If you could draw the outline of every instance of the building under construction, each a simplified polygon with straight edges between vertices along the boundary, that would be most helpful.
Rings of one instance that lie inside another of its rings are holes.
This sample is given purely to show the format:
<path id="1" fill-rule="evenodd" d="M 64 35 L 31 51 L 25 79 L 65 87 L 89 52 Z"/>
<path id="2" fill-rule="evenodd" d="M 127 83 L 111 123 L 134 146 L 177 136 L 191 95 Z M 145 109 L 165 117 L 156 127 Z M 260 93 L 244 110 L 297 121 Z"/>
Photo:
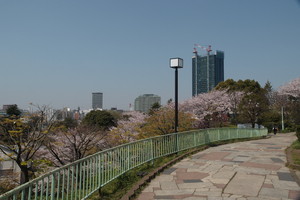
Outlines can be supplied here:
<path id="1" fill-rule="evenodd" d="M 224 81 L 224 52 L 222 51 L 213 51 L 212 52 L 210 44 L 207 48 L 203 46 L 197 45 L 195 45 L 194 51 L 193 53 L 195 54 L 192 59 L 192 92 L 193 96 L 196 96 L 201 93 L 205 93 L 210 91 L 220 82 Z M 196 47 L 200 47 L 206 51 L 206 55 L 198 55 L 198 52 Z"/>

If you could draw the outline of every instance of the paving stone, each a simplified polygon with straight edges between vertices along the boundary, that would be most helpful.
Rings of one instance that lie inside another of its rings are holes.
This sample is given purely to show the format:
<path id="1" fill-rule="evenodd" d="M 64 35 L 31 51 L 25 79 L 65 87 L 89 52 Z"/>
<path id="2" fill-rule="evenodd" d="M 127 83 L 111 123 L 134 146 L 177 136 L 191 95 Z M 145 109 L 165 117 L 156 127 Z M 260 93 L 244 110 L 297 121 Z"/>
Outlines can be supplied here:
<path id="1" fill-rule="evenodd" d="M 154 196 L 155 199 L 161 199 L 159 200 L 168 199 L 174 199 L 174 197 L 170 195 L 166 195 L 164 196 Z"/>
<path id="2" fill-rule="evenodd" d="M 155 196 L 169 196 L 178 195 L 189 194 L 193 194 L 195 190 L 193 189 L 188 189 L 184 190 L 162 190 L 154 191 Z"/>
<path id="3" fill-rule="evenodd" d="M 142 191 L 145 192 L 152 192 L 153 194 L 153 187 L 148 186 Z"/>
<path id="4" fill-rule="evenodd" d="M 298 190 L 300 189 L 298 184 L 296 182 L 288 181 L 273 181 L 274 188 L 290 190 Z"/>
<path id="5" fill-rule="evenodd" d="M 215 179 L 230 179 L 234 176 L 236 172 L 233 171 L 221 170 L 220 171 L 212 175 L 212 178 Z"/>
<path id="6" fill-rule="evenodd" d="M 267 147 L 267 149 L 283 149 L 280 147 Z"/>
<path id="7" fill-rule="evenodd" d="M 217 188 L 221 188 L 222 189 L 226 187 L 226 184 L 220 184 L 214 183 L 214 184 Z"/>
<path id="8" fill-rule="evenodd" d="M 277 174 L 279 178 L 279 180 L 289 181 L 293 181 L 294 182 L 295 181 L 293 177 L 292 177 L 290 173 L 282 172 L 277 172 Z"/>
<path id="9" fill-rule="evenodd" d="M 172 181 L 170 182 L 171 181 L 166 182 L 162 181 L 161 183 L 160 181 L 161 189 L 164 190 L 178 190 L 177 184 L 176 183 Z"/>
<path id="10" fill-rule="evenodd" d="M 252 142 L 252 144 L 256 144 L 269 145 L 277 145 L 273 143 L 268 143 L 258 142 Z"/>
<path id="11" fill-rule="evenodd" d="M 288 190 L 279 189 L 269 188 L 262 188 L 260 192 L 259 193 L 259 197 L 272 198 L 288 198 L 289 192 Z"/>
<path id="12" fill-rule="evenodd" d="M 199 159 L 205 155 L 203 154 L 197 154 L 199 155 L 195 154 L 197 155 L 192 156 L 192 159 Z"/>
<path id="13" fill-rule="evenodd" d="M 209 153 L 203 156 L 202 159 L 209 160 L 220 160 L 224 158 L 225 157 L 231 153 L 228 152 L 213 152 Z"/>
<path id="14" fill-rule="evenodd" d="M 204 195 L 208 197 L 221 197 L 222 193 L 222 191 L 204 191 L 198 192 L 197 189 L 194 193 L 194 195 Z"/>
<path id="15" fill-rule="evenodd" d="M 264 183 L 262 187 L 263 188 L 274 188 L 273 184 L 270 184 Z"/>
<path id="16" fill-rule="evenodd" d="M 246 162 L 239 165 L 242 166 L 256 168 L 260 168 L 270 170 L 278 170 L 282 167 L 279 165 L 269 164 L 265 164 L 250 162 Z"/>
<path id="17" fill-rule="evenodd" d="M 282 159 L 278 158 L 274 157 L 276 158 L 271 158 L 272 161 L 276 163 L 284 163 L 284 161 Z"/>
<path id="18" fill-rule="evenodd" d="M 224 191 L 226 193 L 234 194 L 237 195 L 256 196 L 257 196 L 263 184 L 264 178 L 263 176 L 255 175 L 249 175 L 241 173 L 237 173 L 233 179 L 229 182 Z"/>
<path id="19" fill-rule="evenodd" d="M 160 182 L 158 181 L 154 181 L 154 180 L 150 182 L 149 186 L 152 187 L 160 187 Z"/>
<path id="20" fill-rule="evenodd" d="M 158 176 L 153 180 L 156 181 L 170 181 L 174 180 L 174 176 L 172 175 L 167 175 L 161 174 L 163 175 Z"/>
<path id="21" fill-rule="evenodd" d="M 177 184 L 177 185 L 180 190 L 185 189 L 193 189 L 206 188 L 211 187 L 212 183 L 209 184 L 201 182 L 197 182 L 199 183 L 187 183 Z"/>
<path id="22" fill-rule="evenodd" d="M 290 199 L 294 199 L 297 200 L 295 199 L 299 200 L 300 198 L 300 191 L 298 191 L 290 190 L 289 193 L 288 198 Z"/>
<path id="23" fill-rule="evenodd" d="M 223 198 L 221 197 L 208 197 L 207 200 L 223 200 Z"/>
<path id="24" fill-rule="evenodd" d="M 145 192 L 141 193 L 138 197 L 137 200 L 150 200 L 154 199 L 154 193 L 150 192 Z"/>
<path id="25" fill-rule="evenodd" d="M 198 179 L 202 179 L 210 175 L 208 173 L 192 172 L 179 172 L 176 174 L 177 180 L 187 180 Z"/>
<path id="26" fill-rule="evenodd" d="M 222 197 L 230 197 L 232 195 L 230 194 L 222 193 Z"/>
<path id="27" fill-rule="evenodd" d="M 231 180 L 229 179 L 210 179 L 211 182 L 215 184 L 225 184 L 225 185 Z"/>
<path id="28" fill-rule="evenodd" d="M 203 182 L 199 179 L 192 179 L 188 180 L 183 180 L 184 183 L 194 183 Z"/>
<path id="29" fill-rule="evenodd" d="M 207 200 L 207 198 L 206 197 L 196 196 L 192 196 L 194 197 L 189 197 L 182 199 L 185 200 Z"/>
<path id="30" fill-rule="evenodd" d="M 169 169 L 165 169 L 162 174 L 168 174 L 168 175 L 175 171 L 177 168 L 167 168 Z"/>

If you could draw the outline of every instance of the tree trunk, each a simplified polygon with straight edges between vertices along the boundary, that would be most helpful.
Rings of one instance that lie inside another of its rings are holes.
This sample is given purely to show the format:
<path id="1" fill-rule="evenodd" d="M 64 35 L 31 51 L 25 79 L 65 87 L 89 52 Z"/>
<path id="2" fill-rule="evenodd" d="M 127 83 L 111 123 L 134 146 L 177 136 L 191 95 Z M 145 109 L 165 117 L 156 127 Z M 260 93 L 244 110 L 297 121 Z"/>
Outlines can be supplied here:
<path id="1" fill-rule="evenodd" d="M 20 184 L 25 184 L 23 183 L 29 182 L 30 179 L 29 170 L 27 167 L 27 166 L 28 165 L 24 166 L 25 165 L 21 166 L 21 175 Z"/>

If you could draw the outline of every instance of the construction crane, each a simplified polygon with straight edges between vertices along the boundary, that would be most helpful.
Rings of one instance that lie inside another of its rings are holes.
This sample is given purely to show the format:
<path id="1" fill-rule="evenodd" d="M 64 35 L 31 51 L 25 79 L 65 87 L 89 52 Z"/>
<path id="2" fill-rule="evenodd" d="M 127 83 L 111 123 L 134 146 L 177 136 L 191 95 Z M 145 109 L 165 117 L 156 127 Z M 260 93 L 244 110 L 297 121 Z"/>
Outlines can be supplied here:
<path id="1" fill-rule="evenodd" d="M 207 92 L 211 91 L 210 90 L 209 83 L 210 78 L 209 77 L 209 60 L 210 52 L 212 51 L 211 46 L 212 45 L 206 45 L 194 44 L 194 52 L 192 53 L 195 53 L 196 59 L 196 70 L 197 68 L 197 47 L 198 47 L 206 51 L 207 53 Z M 197 82 L 196 84 L 196 89 L 197 87 Z"/>
<path id="2" fill-rule="evenodd" d="M 197 53 L 196 47 L 199 47 L 205 50 L 207 52 L 208 56 L 212 50 L 211 47 L 211 45 L 207 45 L 203 46 L 198 44 L 194 44 L 195 49 L 194 47 L 194 54 L 196 50 Z M 208 47 L 205 47 L 206 46 Z"/>

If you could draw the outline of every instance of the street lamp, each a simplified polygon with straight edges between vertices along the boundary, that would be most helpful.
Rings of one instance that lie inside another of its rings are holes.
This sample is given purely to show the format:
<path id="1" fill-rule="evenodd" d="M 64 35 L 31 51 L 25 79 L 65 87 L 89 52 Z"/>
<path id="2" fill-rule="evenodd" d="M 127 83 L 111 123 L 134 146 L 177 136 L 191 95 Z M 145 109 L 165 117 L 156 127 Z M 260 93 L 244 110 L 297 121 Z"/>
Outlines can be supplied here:
<path id="1" fill-rule="evenodd" d="M 181 58 L 170 58 L 170 67 L 175 69 L 175 132 L 178 132 L 178 68 L 183 68 L 183 59 Z"/>

